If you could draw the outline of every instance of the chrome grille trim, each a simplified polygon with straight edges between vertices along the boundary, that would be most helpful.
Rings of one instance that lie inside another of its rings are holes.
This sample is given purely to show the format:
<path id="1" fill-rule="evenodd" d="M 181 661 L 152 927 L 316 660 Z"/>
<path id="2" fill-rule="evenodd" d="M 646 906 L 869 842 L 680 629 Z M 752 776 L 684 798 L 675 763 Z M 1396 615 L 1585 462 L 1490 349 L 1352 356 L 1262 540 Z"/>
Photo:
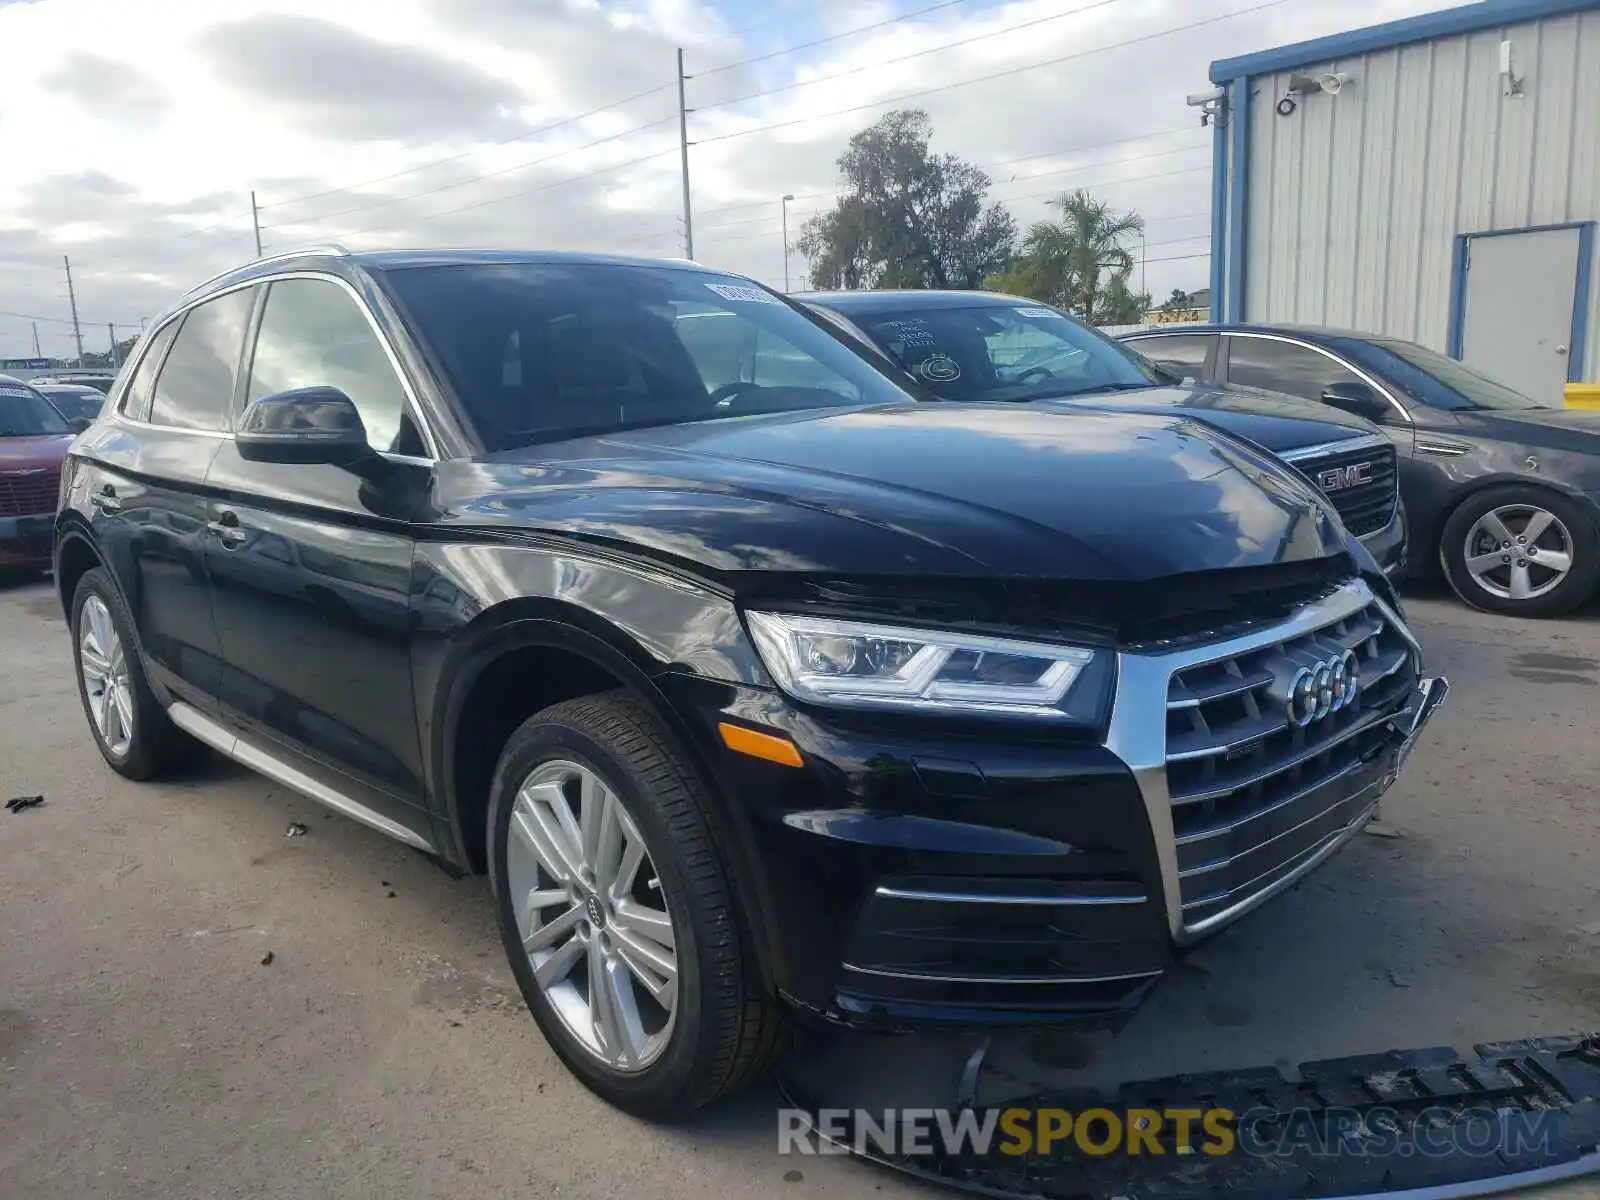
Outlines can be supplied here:
<path id="1" fill-rule="evenodd" d="M 1061 907 L 1117 905 L 1142 905 L 1148 901 L 1143 893 L 1059 895 L 1036 893 L 1003 894 L 911 889 L 887 886 L 879 886 L 874 889 L 877 896 L 890 899 L 951 904 L 983 904 Z"/>
<path id="2" fill-rule="evenodd" d="M 1394 445 L 1383 435 L 1372 435 L 1288 451 L 1281 456 L 1311 481 L 1335 509 L 1351 532 L 1362 538 L 1372 537 L 1388 528 L 1394 520 L 1399 506 L 1397 454 Z M 1371 479 L 1367 482 L 1331 491 L 1323 490 L 1319 473 L 1332 468 L 1352 465 L 1356 461 L 1365 461 L 1371 464 Z"/>
<path id="3" fill-rule="evenodd" d="M 1053 984 L 1057 985 L 1118 983 L 1152 978 L 1162 973 L 1159 969 L 1102 975 L 1003 975 L 957 974 L 895 970 L 860 966 L 847 962 L 841 964 L 842 970 L 862 975 L 923 982 L 1008 985 L 1021 984 Z"/>
<path id="4" fill-rule="evenodd" d="M 1269 882 L 1256 894 L 1244 896 L 1224 910 L 1185 924 L 1176 817 L 1180 806 L 1174 806 L 1167 770 L 1168 699 L 1182 712 L 1192 698 L 1172 689 L 1173 677 L 1193 668 L 1224 662 L 1300 639 L 1343 622 L 1353 638 L 1379 623 L 1398 636 L 1411 651 L 1409 660 L 1420 674 L 1422 663 L 1420 649 L 1398 615 L 1361 579 L 1353 579 L 1301 608 L 1283 622 L 1211 643 L 1170 651 L 1129 649 L 1119 652 L 1116 693 L 1106 744 L 1129 768 L 1140 791 L 1153 838 L 1171 937 L 1180 943 L 1191 941 L 1286 887 L 1330 854 L 1349 832 L 1335 831 L 1328 842 L 1313 848 L 1283 877 Z M 1392 713 L 1357 711 L 1358 717 L 1340 728 L 1336 745 L 1384 723 Z M 1259 820 L 1272 810 L 1270 802 L 1250 811 L 1244 819 Z M 1205 839 L 1186 832 L 1183 847 Z M 1245 785 L 1233 780 L 1223 795 Z M 1286 768 L 1280 762 L 1268 777 Z M 1194 797 L 1189 804 L 1197 804 L 1209 797 Z M 1364 611 L 1370 619 L 1358 620 Z"/>

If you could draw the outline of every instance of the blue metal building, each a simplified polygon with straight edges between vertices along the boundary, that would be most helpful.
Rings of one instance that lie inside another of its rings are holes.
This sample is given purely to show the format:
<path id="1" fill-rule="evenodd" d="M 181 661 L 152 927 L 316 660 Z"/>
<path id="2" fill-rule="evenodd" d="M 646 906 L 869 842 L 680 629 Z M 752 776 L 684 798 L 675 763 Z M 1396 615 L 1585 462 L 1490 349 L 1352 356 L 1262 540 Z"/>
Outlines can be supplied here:
<path id="1" fill-rule="evenodd" d="M 1213 63 L 1210 78 L 1221 90 L 1214 121 L 1211 319 L 1307 323 L 1358 329 L 1404 337 L 1453 354 L 1524 391 L 1558 403 L 1564 381 L 1600 380 L 1600 271 L 1596 264 L 1595 224 L 1600 220 L 1600 0 L 1484 0 L 1478 3 Z"/>

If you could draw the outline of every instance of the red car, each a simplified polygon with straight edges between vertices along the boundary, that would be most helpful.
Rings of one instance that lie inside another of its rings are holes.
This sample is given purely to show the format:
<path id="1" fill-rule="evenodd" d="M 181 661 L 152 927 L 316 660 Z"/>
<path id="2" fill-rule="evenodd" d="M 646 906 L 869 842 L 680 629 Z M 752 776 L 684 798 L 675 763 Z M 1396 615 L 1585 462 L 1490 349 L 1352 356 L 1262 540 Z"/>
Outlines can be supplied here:
<path id="1" fill-rule="evenodd" d="M 50 565 L 55 514 L 57 510 L 61 466 L 77 430 L 39 392 L 19 380 L 0 374 L 0 572 L 47 569 Z"/>

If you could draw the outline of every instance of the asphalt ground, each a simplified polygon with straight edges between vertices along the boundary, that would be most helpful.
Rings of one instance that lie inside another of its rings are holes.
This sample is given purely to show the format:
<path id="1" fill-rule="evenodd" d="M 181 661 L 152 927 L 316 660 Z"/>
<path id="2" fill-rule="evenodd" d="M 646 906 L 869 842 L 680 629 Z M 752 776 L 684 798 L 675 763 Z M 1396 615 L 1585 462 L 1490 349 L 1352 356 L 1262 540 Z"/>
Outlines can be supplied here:
<path id="1" fill-rule="evenodd" d="M 212 758 L 172 783 L 137 785 L 111 774 L 92 747 L 75 690 L 68 639 L 52 590 L 45 582 L 0 588 L 0 792 L 45 795 L 43 806 L 0 815 L 0 1198 L 449 1197 L 891 1197 L 941 1194 L 882 1169 L 843 1158 L 778 1156 L 775 1089 L 759 1086 L 679 1126 L 648 1126 L 607 1108 L 569 1078 L 528 1017 L 505 966 L 482 880 L 453 880 L 416 854 L 237 767 Z M 1201 947 L 1114 1039 L 1024 1033 L 995 1038 L 982 1078 L 987 1099 L 1020 1093 L 1042 1081 L 1095 1082 L 1315 1059 L 1399 1047 L 1457 1044 L 1600 1029 L 1600 608 L 1563 621 L 1512 624 L 1430 592 L 1407 599 L 1430 669 L 1448 673 L 1454 689 L 1381 810 L 1395 837 L 1362 836 L 1309 880 Z M 957 1039 L 877 1039 L 807 1065 L 843 1104 L 948 1104 L 966 1047 Z M 1600 1196 L 1595 1183 L 1567 1183 L 1542 1195 Z"/>

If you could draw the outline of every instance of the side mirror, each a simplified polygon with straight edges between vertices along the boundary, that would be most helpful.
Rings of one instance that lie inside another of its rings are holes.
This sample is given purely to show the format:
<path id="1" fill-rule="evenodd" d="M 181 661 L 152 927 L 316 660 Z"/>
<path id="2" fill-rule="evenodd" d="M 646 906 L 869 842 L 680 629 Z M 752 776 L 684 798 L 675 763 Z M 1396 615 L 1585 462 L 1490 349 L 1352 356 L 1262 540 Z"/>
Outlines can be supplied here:
<path id="1" fill-rule="evenodd" d="M 1367 384 L 1357 381 L 1344 381 L 1330 384 L 1321 395 L 1322 402 L 1378 423 L 1384 423 L 1389 417 L 1389 404 Z"/>
<path id="2" fill-rule="evenodd" d="M 94 419 L 86 417 L 75 417 L 68 419 L 68 425 L 70 430 L 75 434 L 82 433 L 91 427 Z"/>
<path id="3" fill-rule="evenodd" d="M 351 466 L 373 455 L 360 413 L 345 392 L 331 386 L 317 386 L 277 392 L 254 401 L 246 408 L 234 438 L 240 456 L 249 461 L 287 464 Z"/>

